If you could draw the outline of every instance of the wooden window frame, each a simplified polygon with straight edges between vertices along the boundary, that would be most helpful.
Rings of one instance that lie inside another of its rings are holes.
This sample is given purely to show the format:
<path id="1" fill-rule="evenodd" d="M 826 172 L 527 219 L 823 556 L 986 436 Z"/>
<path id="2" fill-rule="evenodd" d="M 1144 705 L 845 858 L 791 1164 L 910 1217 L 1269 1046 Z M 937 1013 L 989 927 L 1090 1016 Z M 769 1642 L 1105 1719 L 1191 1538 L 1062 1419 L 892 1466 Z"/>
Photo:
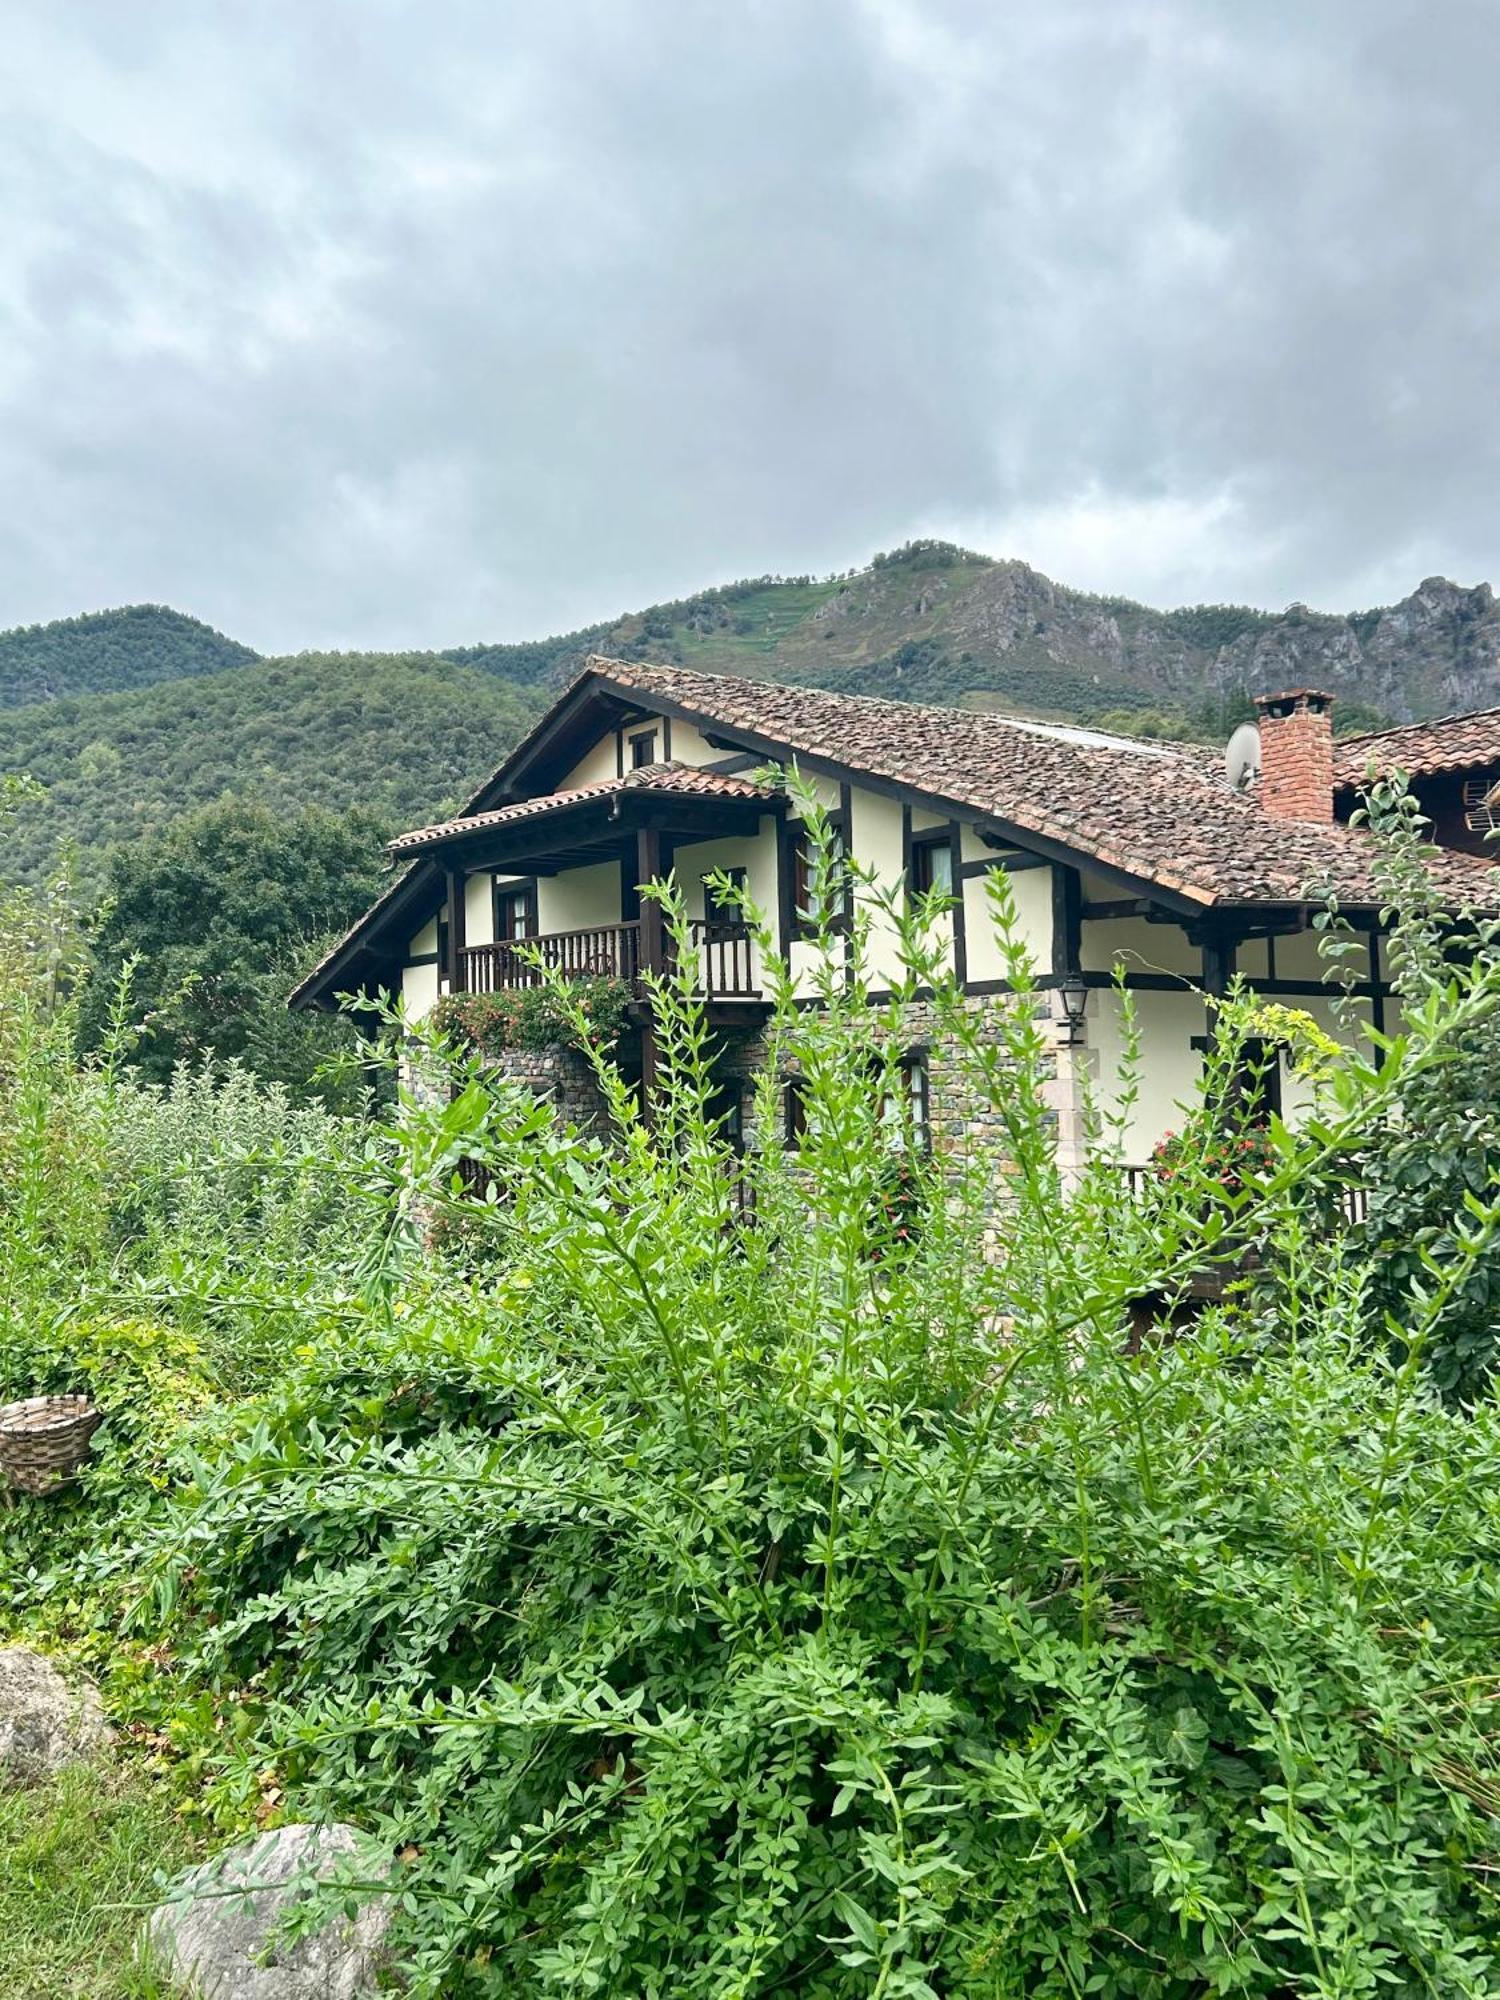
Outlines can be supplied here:
<path id="1" fill-rule="evenodd" d="M 626 739 L 629 751 L 627 762 L 627 772 L 645 768 L 659 761 L 656 748 L 661 735 L 660 725 L 654 725 L 650 728 L 628 733 Z"/>
<path id="2" fill-rule="evenodd" d="M 528 940 L 537 937 L 539 928 L 538 887 L 536 877 L 511 881 L 492 880 L 492 927 L 496 943 Z M 524 899 L 524 930 L 519 934 L 502 928 L 501 911 L 503 905 L 515 903 L 519 899 Z"/>
<path id="3" fill-rule="evenodd" d="M 1242 1046 L 1241 1057 L 1229 1087 L 1234 1103 L 1248 1106 L 1247 1124 L 1257 1129 L 1268 1126 L 1272 1117 L 1283 1116 L 1284 1100 L 1283 1042 L 1267 1037 L 1246 1037 Z M 1206 1058 L 1215 1043 L 1209 1035 L 1195 1035 L 1189 1038 L 1192 1049 Z"/>
<path id="4" fill-rule="evenodd" d="M 1463 779 L 1460 793 L 1463 821 L 1467 831 L 1478 834 L 1488 834 L 1500 828 L 1500 798 L 1490 804 L 1491 794 L 1500 793 L 1500 769 Z"/>
<path id="5" fill-rule="evenodd" d="M 818 935 L 817 913 L 811 907 L 813 873 L 809 826 L 801 819 L 785 823 L 789 843 L 788 882 L 791 937 L 805 941 Z M 846 861 L 850 858 L 850 826 L 848 813 L 842 809 L 827 816 L 828 835 L 838 844 L 839 857 Z M 842 909 L 832 916 L 830 928 L 836 932 L 847 928 L 852 915 L 850 890 L 846 883 Z"/>
<path id="6" fill-rule="evenodd" d="M 807 1129 L 807 1116 L 805 1096 L 805 1079 L 799 1074 L 788 1074 L 783 1081 L 783 1142 L 786 1150 L 795 1150 Z"/>
<path id="7" fill-rule="evenodd" d="M 748 868 L 743 864 L 708 871 L 701 876 L 705 922 L 740 925 L 744 922 L 743 912 L 737 904 L 720 902 L 711 877 L 718 875 L 729 877 L 742 891 L 748 887 Z"/>
<path id="8" fill-rule="evenodd" d="M 909 894 L 914 898 L 930 892 L 935 887 L 932 875 L 932 857 L 937 850 L 945 850 L 949 857 L 949 883 L 944 893 L 949 899 L 957 897 L 960 886 L 957 876 L 957 861 L 951 829 L 945 827 L 913 834 L 911 838 L 908 877 Z"/>

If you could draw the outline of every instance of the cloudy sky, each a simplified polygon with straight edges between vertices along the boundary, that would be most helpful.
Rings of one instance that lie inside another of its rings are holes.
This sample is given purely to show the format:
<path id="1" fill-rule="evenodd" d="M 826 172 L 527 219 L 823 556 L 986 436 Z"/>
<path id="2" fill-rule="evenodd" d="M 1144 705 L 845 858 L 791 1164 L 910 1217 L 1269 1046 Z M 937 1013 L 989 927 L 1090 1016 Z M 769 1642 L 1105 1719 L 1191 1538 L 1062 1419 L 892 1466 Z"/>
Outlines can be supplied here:
<path id="1" fill-rule="evenodd" d="M 1344 608 L 1394 599 L 1428 572 L 1500 580 L 1500 148 L 1494 112 L 1500 4 L 1476 0 L 496 0 L 10 0 L 0 58 L 0 627 L 128 601 L 171 601 L 260 648 L 453 643 L 538 635 L 748 572 L 838 569 L 928 532 L 1031 561 L 1063 580 L 1161 602 L 1230 599 Z"/>

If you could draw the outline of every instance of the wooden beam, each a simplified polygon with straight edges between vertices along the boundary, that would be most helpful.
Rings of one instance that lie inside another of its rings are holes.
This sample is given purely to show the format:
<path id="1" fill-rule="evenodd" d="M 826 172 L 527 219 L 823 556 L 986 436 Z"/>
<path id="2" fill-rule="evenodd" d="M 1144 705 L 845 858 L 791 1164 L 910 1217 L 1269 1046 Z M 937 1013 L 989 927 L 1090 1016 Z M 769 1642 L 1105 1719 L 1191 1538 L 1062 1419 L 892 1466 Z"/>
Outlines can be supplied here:
<path id="1" fill-rule="evenodd" d="M 446 885 L 448 920 L 448 964 L 446 968 L 450 994 L 461 992 L 465 963 L 463 955 L 466 945 L 466 911 L 465 876 L 462 871 L 450 868 L 446 873 Z"/>
<path id="2" fill-rule="evenodd" d="M 953 906 L 951 914 L 954 976 L 961 990 L 967 985 L 968 973 L 964 878 L 961 874 L 962 826 L 958 819 L 949 822 L 949 834 L 953 887 Z"/>
<path id="3" fill-rule="evenodd" d="M 1081 970 L 1082 883 L 1079 871 L 1070 866 L 1054 865 L 1052 873 L 1052 970 L 1055 980 L 1069 979 Z"/>
<path id="4" fill-rule="evenodd" d="M 661 974 L 664 957 L 663 913 L 660 902 L 644 893 L 646 885 L 662 878 L 661 835 L 655 825 L 647 823 L 638 828 L 636 873 L 639 890 L 640 966 L 642 974 Z M 641 1029 L 641 1083 L 643 1116 L 649 1121 L 652 1114 L 657 1068 L 657 1039 L 654 1011 L 647 997 Z"/>

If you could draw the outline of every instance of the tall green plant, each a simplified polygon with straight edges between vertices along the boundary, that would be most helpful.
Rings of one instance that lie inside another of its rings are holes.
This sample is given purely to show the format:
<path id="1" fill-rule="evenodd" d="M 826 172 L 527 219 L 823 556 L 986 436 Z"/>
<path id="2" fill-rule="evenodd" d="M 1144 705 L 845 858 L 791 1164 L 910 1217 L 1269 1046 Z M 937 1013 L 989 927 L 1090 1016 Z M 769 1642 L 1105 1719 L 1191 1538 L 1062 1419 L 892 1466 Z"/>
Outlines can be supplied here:
<path id="1" fill-rule="evenodd" d="M 1317 1116 L 1232 1180 L 1186 1162 L 1147 1211 L 1121 1209 L 1117 1112 L 1092 1107 L 1097 1156 L 1076 1185 L 1059 1165 L 1050 1099 L 1053 1044 L 1003 874 L 990 887 L 1008 991 L 972 1007 L 944 973 L 931 899 L 908 911 L 857 878 L 845 927 L 844 869 L 819 826 L 815 965 L 796 979 L 758 928 L 774 1008 L 748 1160 L 755 1224 L 744 1224 L 713 1113 L 714 1035 L 694 994 L 681 907 L 664 896 L 684 973 L 652 982 L 661 1053 L 650 1125 L 604 1049 L 593 1054 L 615 1130 L 590 1138 L 449 1048 L 451 1090 L 404 1101 L 386 1231 L 364 1274 L 370 1321 L 319 1352 L 226 1450 L 194 1464 L 194 1488 L 164 1548 L 150 1616 L 173 1612 L 203 1671 L 257 1690 L 252 1738 L 223 1781 L 246 1795 L 273 1759 L 299 1812 L 353 1813 L 389 1843 L 412 1990 L 431 1995 L 1155 1996 L 1496 1993 L 1491 1862 L 1500 1798 L 1489 1716 L 1499 1592 L 1490 1547 L 1500 1424 L 1448 1416 L 1428 1392 L 1420 1358 L 1449 1301 L 1492 1244 L 1498 1212 L 1477 1195 L 1414 1303 L 1401 1356 L 1362 1339 L 1366 1274 L 1312 1238 L 1301 1192 L 1406 1091 L 1442 1074 L 1500 996 L 1492 957 L 1410 1012 L 1404 1036 L 1330 1071 Z M 1233 1255 L 1251 1234 L 1287 1274 L 1277 1326 L 1228 1311 L 1133 1355 L 1128 1305 Z M 918 994 L 998 1138 L 925 1158 L 897 1087 L 907 1004 Z M 420 1260 L 435 1208 L 505 1232 L 511 1260 L 434 1301 Z M 1237 999 L 1221 1009 L 1204 1101 L 1226 1105 L 1250 1020 Z M 883 1195 L 893 1147 L 910 1158 L 924 1226 L 899 1238 Z M 898 937 L 905 974 L 880 998 L 868 966 L 873 924 Z M 806 1117 L 794 1147 L 777 1140 L 781 1087 L 796 1076 Z M 489 1170 L 483 1201 L 461 1162 Z"/>

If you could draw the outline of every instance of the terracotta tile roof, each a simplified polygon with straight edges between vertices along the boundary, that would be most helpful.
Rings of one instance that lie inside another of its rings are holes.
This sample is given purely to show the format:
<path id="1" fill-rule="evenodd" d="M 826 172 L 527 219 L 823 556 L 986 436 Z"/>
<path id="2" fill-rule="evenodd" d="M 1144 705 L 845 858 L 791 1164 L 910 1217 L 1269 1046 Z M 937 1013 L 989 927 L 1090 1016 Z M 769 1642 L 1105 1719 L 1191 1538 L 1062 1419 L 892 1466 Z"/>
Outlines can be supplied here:
<path id="1" fill-rule="evenodd" d="M 1382 776 L 1399 768 L 1412 776 L 1500 763 L 1500 707 L 1453 715 L 1337 740 L 1334 747 L 1335 784 L 1357 788 L 1365 783 L 1371 762 Z"/>
<path id="2" fill-rule="evenodd" d="M 1371 836 L 1356 829 L 1272 818 L 1253 798 L 1234 792 L 1199 747 L 1125 738 L 1085 729 L 595 657 L 584 670 L 606 686 L 668 701 L 685 713 L 809 759 L 816 758 L 904 786 L 1050 841 L 1208 907 L 1221 902 L 1301 900 L 1331 887 L 1345 905 L 1376 902 Z M 1434 856 L 1433 871 L 1453 901 L 1495 900 L 1496 878 L 1487 861 L 1444 851 Z"/>
<path id="3" fill-rule="evenodd" d="M 713 796 L 739 799 L 763 797 L 762 789 L 747 779 L 672 762 L 645 766 L 618 777 L 521 800 L 493 810 L 470 814 L 405 833 L 387 843 L 392 854 L 403 854 L 440 843 L 456 835 L 538 817 L 585 802 L 643 791 L 681 796 Z"/>

